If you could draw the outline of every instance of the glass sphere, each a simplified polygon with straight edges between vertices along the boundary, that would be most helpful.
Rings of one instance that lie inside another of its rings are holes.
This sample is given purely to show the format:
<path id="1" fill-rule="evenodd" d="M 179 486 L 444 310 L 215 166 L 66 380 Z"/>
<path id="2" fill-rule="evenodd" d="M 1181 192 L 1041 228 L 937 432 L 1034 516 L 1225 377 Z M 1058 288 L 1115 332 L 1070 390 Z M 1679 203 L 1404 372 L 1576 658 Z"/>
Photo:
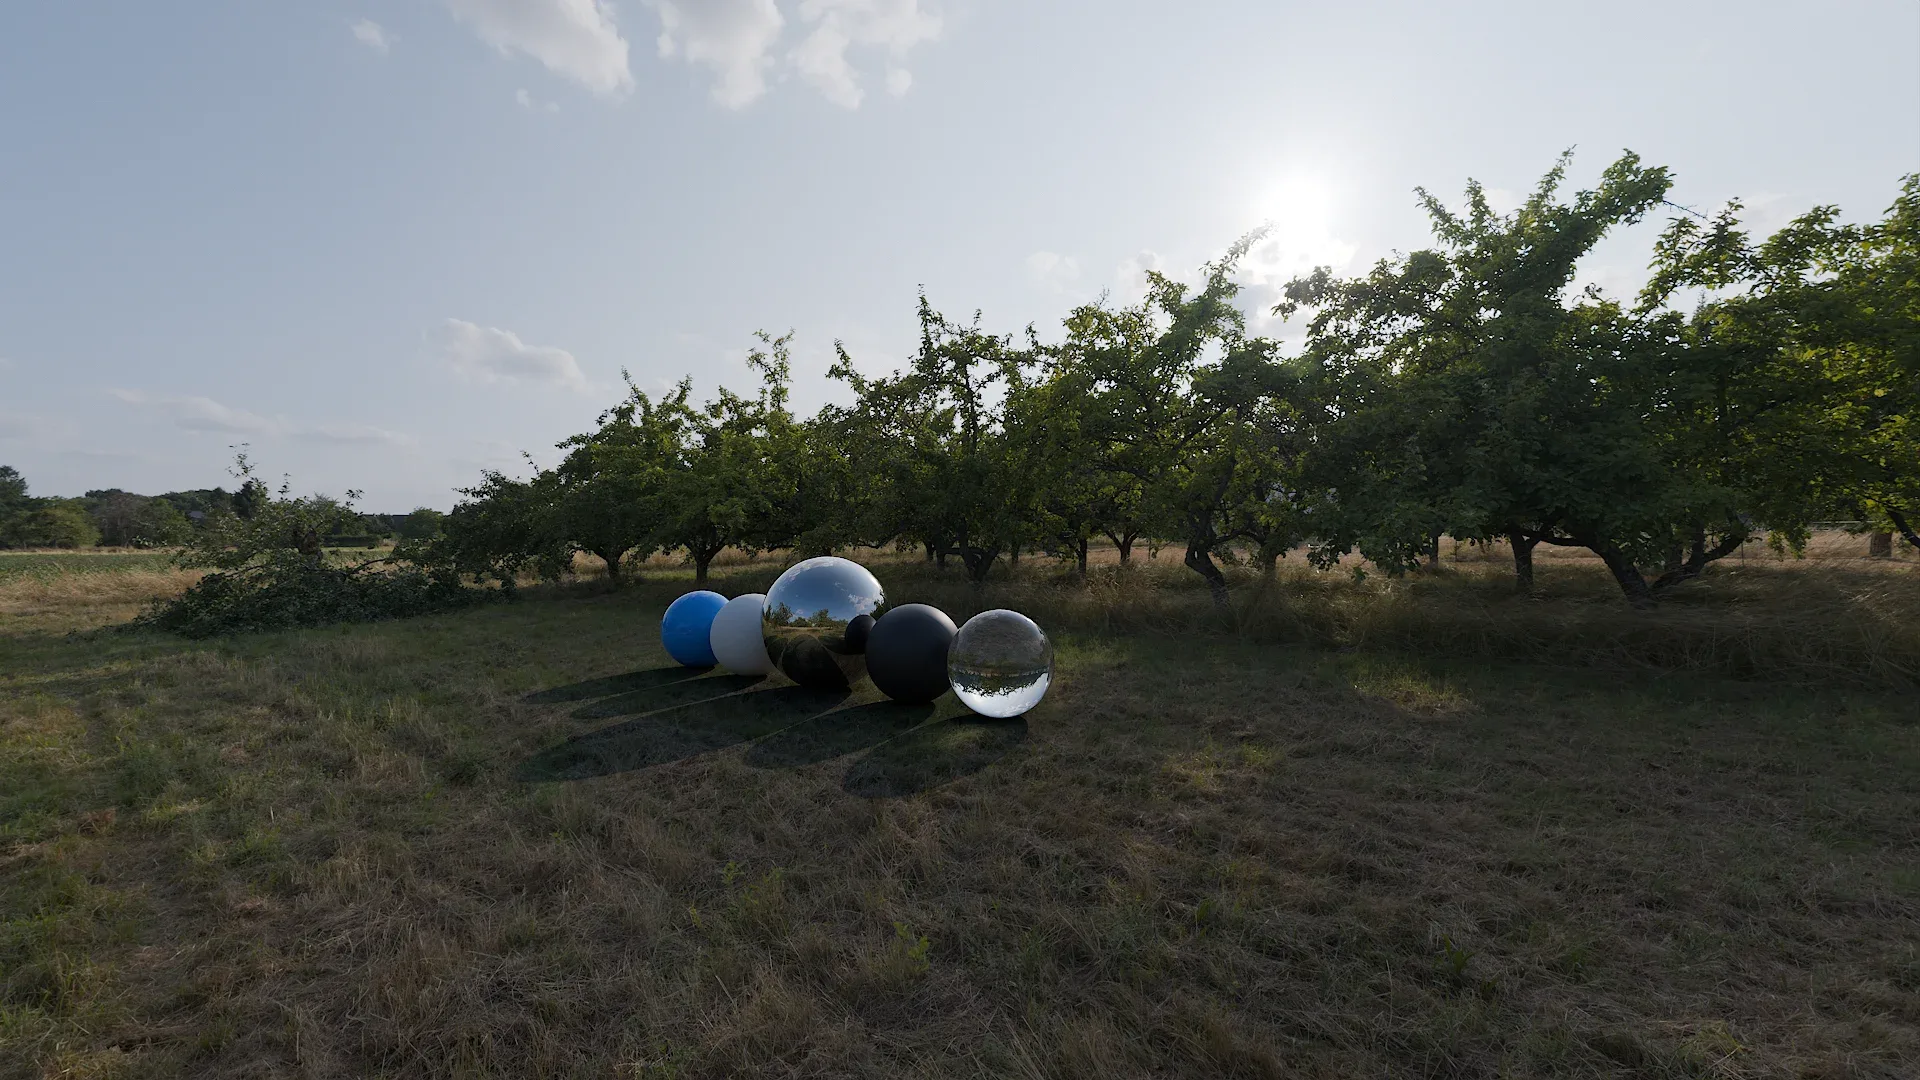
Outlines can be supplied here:
<path id="1" fill-rule="evenodd" d="M 824 690 L 846 690 L 865 677 L 864 632 L 886 608 L 885 592 L 869 570 L 849 560 L 829 556 L 806 559 L 787 569 L 767 591 L 761 624 L 768 658 L 780 670 L 799 685 Z"/>
<path id="2" fill-rule="evenodd" d="M 1009 718 L 1026 713 L 1041 701 L 1050 685 L 1053 651 L 1047 636 L 1032 620 L 1014 610 L 994 609 L 974 615 L 959 629 L 948 652 L 948 678 L 957 697 L 972 711 L 992 718 Z"/>

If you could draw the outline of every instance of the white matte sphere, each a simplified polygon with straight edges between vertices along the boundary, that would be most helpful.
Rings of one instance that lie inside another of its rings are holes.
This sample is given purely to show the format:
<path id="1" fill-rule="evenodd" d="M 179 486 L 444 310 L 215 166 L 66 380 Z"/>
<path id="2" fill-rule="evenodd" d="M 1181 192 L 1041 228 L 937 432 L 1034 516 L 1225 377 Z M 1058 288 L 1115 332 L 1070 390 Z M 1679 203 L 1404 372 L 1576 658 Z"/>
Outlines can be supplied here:
<path id="1" fill-rule="evenodd" d="M 726 603 L 715 617 L 711 628 L 710 643 L 715 657 L 721 665 L 737 673 L 751 675 L 764 675 L 774 670 L 764 644 L 762 617 L 765 594 L 749 593 L 734 598 Z"/>

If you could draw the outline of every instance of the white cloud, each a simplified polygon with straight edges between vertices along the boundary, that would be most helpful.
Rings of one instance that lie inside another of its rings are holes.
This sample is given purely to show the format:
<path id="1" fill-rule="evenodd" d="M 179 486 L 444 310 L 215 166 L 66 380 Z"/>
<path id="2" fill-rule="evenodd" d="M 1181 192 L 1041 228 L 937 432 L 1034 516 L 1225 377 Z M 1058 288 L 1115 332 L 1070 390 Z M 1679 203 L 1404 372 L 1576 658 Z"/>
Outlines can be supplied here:
<path id="1" fill-rule="evenodd" d="M 412 437 L 369 425 L 350 423 L 342 424 L 319 425 L 295 429 L 292 433 L 299 437 L 317 441 L 345 444 L 381 444 L 393 446 L 411 445 L 414 441 Z"/>
<path id="2" fill-rule="evenodd" d="M 186 430 L 207 433 L 246 434 L 267 434 L 281 431 L 285 426 L 277 421 L 243 410 L 231 408 L 207 397 L 194 395 L 151 395 L 141 391 L 115 388 L 108 392 L 124 402 L 149 408 L 171 419 L 175 425 Z"/>
<path id="3" fill-rule="evenodd" d="M 1115 284 L 1114 298 L 1121 303 L 1128 304 L 1137 302 L 1146 296 L 1148 285 L 1147 271 L 1165 272 L 1165 261 L 1158 253 L 1148 250 L 1144 250 L 1123 260 L 1116 267 L 1114 272 Z"/>
<path id="4" fill-rule="evenodd" d="M 1244 303 L 1256 326 L 1278 320 L 1271 309 L 1282 300 L 1287 283 L 1324 265 L 1339 273 L 1351 265 L 1359 248 L 1336 234 L 1333 227 L 1340 218 L 1339 186 L 1323 174 L 1309 171 L 1279 176 L 1259 203 L 1265 234 L 1257 240 L 1240 263 L 1236 277 L 1247 289 Z M 1510 193 L 1495 189 L 1488 191 L 1490 202 L 1510 198 Z"/>
<path id="5" fill-rule="evenodd" d="M 608 0 L 442 0 L 457 20 L 469 25 L 482 40 L 504 54 L 523 53 L 541 62 L 551 71 L 577 81 L 599 95 L 613 97 L 629 91 L 633 84 L 628 62 L 629 45 L 618 29 Z"/>
<path id="6" fill-rule="evenodd" d="M 890 95 L 903 96 L 912 85 L 912 75 L 901 63 L 914 45 L 937 38 L 943 26 L 939 17 L 923 8 L 920 0 L 802 0 L 790 6 L 804 32 L 777 64 L 776 51 L 789 20 L 776 0 L 643 0 L 658 16 L 662 27 L 656 43 L 662 58 L 680 58 L 709 68 L 717 75 L 712 96 L 726 108 L 741 108 L 762 96 L 776 72 L 789 69 L 835 104 L 856 109 L 865 98 L 862 75 L 848 54 L 860 50 L 882 53 L 886 61 L 884 84 Z"/>
<path id="7" fill-rule="evenodd" d="M 1774 232 L 1790 223 L 1799 214 L 1806 211 L 1807 207 L 1797 206 L 1787 194 L 1774 192 L 1760 192 L 1741 196 L 1742 209 L 1739 216 L 1754 241 L 1763 240 Z"/>
<path id="8" fill-rule="evenodd" d="M 858 107 L 865 95 L 858 76 L 847 56 L 850 46 L 883 50 L 891 62 L 885 80 L 889 92 L 899 97 L 911 86 L 911 73 L 897 64 L 915 44 L 937 38 L 942 28 L 940 17 L 921 9 L 919 0 L 800 0 L 800 19 L 814 28 L 788 55 L 797 72 L 831 101 L 849 109 Z"/>
<path id="9" fill-rule="evenodd" d="M 561 109 L 557 102 L 549 101 L 540 101 L 532 97 L 528 90 L 521 88 L 516 91 L 515 100 L 522 108 L 531 111 L 557 112 Z"/>
<path id="10" fill-rule="evenodd" d="M 362 19 L 351 25 L 350 29 L 354 37 L 369 48 L 381 54 L 387 53 L 396 39 L 380 25 L 370 20 Z"/>
<path id="11" fill-rule="evenodd" d="M 660 18 L 661 30 L 656 43 L 662 58 L 683 57 L 687 62 L 709 66 L 718 77 L 712 92 L 715 101 L 728 108 L 742 108 L 763 94 L 771 62 L 770 51 L 779 36 L 785 21 L 773 0 L 645 0 Z"/>
<path id="12" fill-rule="evenodd" d="M 147 409 L 172 421 L 176 427 L 195 432 L 230 435 L 265 436 L 281 435 L 334 443 L 373 443 L 391 445 L 409 445 L 414 441 L 411 437 L 369 425 L 355 423 L 307 425 L 293 424 L 282 418 L 272 418 L 226 405 L 205 396 L 189 395 L 152 394 L 138 390 L 115 388 L 107 392 L 121 401 Z"/>
<path id="13" fill-rule="evenodd" d="M 1275 231 L 1255 244 L 1242 262 L 1238 278 L 1245 284 L 1280 288 L 1293 278 L 1309 273 L 1318 266 L 1329 266 L 1338 272 L 1348 266 L 1357 252 L 1356 246 L 1322 231 Z"/>
<path id="14" fill-rule="evenodd" d="M 587 389 L 586 379 L 574 357 L 566 351 L 555 347 L 527 345 L 514 332 L 494 327 L 485 327 L 458 319 L 447 319 L 443 325 L 442 356 L 448 364 L 468 377 L 486 383 L 506 380 L 549 383 L 579 390 Z"/>
<path id="15" fill-rule="evenodd" d="M 1036 251 L 1026 258 L 1025 263 L 1029 277 L 1036 285 L 1054 292 L 1064 292 L 1079 279 L 1081 271 L 1078 259 L 1048 251 Z"/>

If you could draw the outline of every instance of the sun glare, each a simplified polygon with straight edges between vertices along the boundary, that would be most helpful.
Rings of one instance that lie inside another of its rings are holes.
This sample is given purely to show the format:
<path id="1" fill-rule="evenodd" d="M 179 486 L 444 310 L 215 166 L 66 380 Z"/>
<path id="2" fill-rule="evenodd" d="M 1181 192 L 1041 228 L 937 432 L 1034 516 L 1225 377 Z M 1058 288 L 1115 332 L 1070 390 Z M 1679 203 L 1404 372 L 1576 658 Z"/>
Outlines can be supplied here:
<path id="1" fill-rule="evenodd" d="M 1266 227 L 1266 236 L 1249 254 L 1247 268 L 1255 277 L 1278 281 L 1287 279 L 1322 265 L 1341 267 L 1353 257 L 1356 249 L 1335 234 L 1339 210 L 1336 185 L 1322 172 L 1296 172 L 1269 179 L 1252 201 L 1250 225 Z"/>
<path id="2" fill-rule="evenodd" d="M 1334 207 L 1333 188 L 1324 178 L 1316 174 L 1300 174 L 1284 178 L 1268 186 L 1255 200 L 1254 211 L 1257 222 L 1271 225 L 1274 234 L 1282 235 L 1322 233 L 1327 232 Z"/>

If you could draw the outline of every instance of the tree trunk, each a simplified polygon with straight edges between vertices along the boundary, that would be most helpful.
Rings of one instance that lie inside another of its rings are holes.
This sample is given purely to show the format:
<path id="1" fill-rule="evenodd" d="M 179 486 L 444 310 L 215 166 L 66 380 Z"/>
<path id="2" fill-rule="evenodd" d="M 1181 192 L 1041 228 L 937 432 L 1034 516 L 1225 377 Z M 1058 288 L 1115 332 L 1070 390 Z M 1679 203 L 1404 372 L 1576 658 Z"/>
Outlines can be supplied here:
<path id="1" fill-rule="evenodd" d="M 1534 574 L 1533 551 L 1538 542 L 1538 538 L 1516 529 L 1509 532 L 1509 541 L 1512 551 L 1516 575 L 1517 590 L 1524 595 L 1531 595 L 1534 589 Z"/>
<path id="2" fill-rule="evenodd" d="M 702 551 L 694 552 L 694 558 L 696 570 L 696 584 L 703 584 L 707 582 L 709 567 L 718 551 Z"/>
<path id="3" fill-rule="evenodd" d="M 1663 569 L 1664 573 L 1672 573 L 1681 569 L 1685 562 L 1682 546 L 1678 543 L 1670 543 L 1667 549 Z"/>
<path id="4" fill-rule="evenodd" d="M 1654 606 L 1655 601 L 1652 589 L 1634 563 L 1610 544 L 1595 543 L 1586 545 L 1601 558 L 1616 579 L 1628 601 L 1637 608 L 1647 609 Z"/>
<path id="5" fill-rule="evenodd" d="M 1088 560 L 1089 542 L 1087 538 L 1083 537 L 1077 541 L 1077 567 L 1079 576 L 1084 580 L 1088 573 Z"/>
<path id="6" fill-rule="evenodd" d="M 1905 540 L 1916 549 L 1920 549 L 1920 536 L 1910 524 L 1900 511 L 1890 507 L 1883 507 L 1890 520 Z"/>
<path id="7" fill-rule="evenodd" d="M 1426 552 L 1428 569 L 1437 571 L 1440 567 L 1440 534 L 1435 534 L 1429 540 Z"/>
<path id="8" fill-rule="evenodd" d="M 929 543 L 924 545 L 925 553 L 925 561 L 932 564 L 935 560 L 936 556 L 934 545 Z"/>
<path id="9" fill-rule="evenodd" d="M 1893 537 L 1890 531 L 1876 531 L 1869 534 L 1868 556 L 1875 558 L 1890 558 L 1892 554 L 1892 541 Z"/>
<path id="10" fill-rule="evenodd" d="M 967 566 L 969 577 L 975 588 L 984 588 L 992 565 L 998 554 L 990 551 L 982 551 L 974 558 L 969 560 Z"/>
<path id="11" fill-rule="evenodd" d="M 1105 534 L 1114 543 L 1119 555 L 1119 563 L 1124 566 L 1130 564 L 1131 549 L 1135 539 L 1135 534 L 1129 532 L 1119 535 L 1109 532 Z"/>
<path id="12" fill-rule="evenodd" d="M 1653 593 L 1663 592 L 1681 583 L 1702 576 L 1710 563 L 1734 553 L 1744 545 L 1746 537 L 1743 531 L 1735 531 L 1724 537 L 1718 545 L 1710 549 L 1706 546 L 1707 540 L 1704 526 L 1697 526 L 1691 542 L 1689 555 L 1681 565 L 1664 573 L 1651 586 Z"/>
<path id="13" fill-rule="evenodd" d="M 1268 538 L 1261 542 L 1255 552 L 1254 557 L 1260 567 L 1263 578 L 1271 579 L 1277 575 L 1277 561 L 1285 553 L 1276 536 L 1270 534 Z"/>
<path id="14" fill-rule="evenodd" d="M 613 586 L 618 587 L 623 583 L 621 562 L 624 552 L 595 551 L 596 556 L 601 558 L 606 565 L 608 581 Z"/>
<path id="15" fill-rule="evenodd" d="M 999 555 L 999 548 L 985 548 L 969 545 L 942 550 L 942 556 L 950 553 L 957 556 L 961 559 L 970 583 L 977 589 L 984 588 L 992 565 Z"/>
<path id="16" fill-rule="evenodd" d="M 1185 555 L 1185 564 L 1201 575 L 1207 583 L 1216 607 L 1225 610 L 1229 605 L 1227 583 L 1223 573 L 1213 561 L 1208 544 L 1201 541 L 1191 541 Z"/>

